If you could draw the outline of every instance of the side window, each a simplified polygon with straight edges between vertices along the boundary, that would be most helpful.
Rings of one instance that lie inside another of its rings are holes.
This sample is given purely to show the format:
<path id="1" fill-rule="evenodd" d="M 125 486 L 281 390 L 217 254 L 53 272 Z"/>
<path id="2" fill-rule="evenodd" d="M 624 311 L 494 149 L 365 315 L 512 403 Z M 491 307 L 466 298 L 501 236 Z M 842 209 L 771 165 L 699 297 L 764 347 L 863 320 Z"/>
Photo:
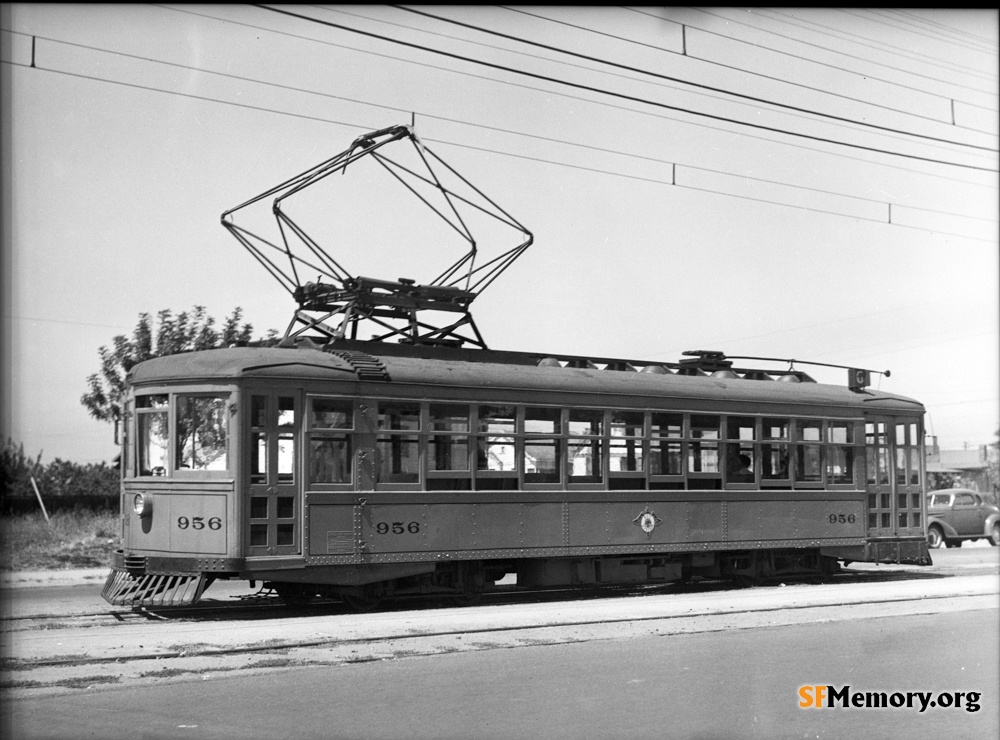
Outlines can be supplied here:
<path id="1" fill-rule="evenodd" d="M 762 422 L 762 439 L 760 456 L 762 469 L 761 475 L 764 481 L 786 481 L 790 483 L 790 430 L 791 426 L 789 418 L 771 418 L 765 417 Z"/>
<path id="2" fill-rule="evenodd" d="M 524 479 L 526 483 L 560 483 L 560 462 L 562 455 L 562 411 L 558 408 L 537 408 L 529 407 L 524 410 L 524 429 L 525 435 L 523 453 L 523 461 Z"/>
<path id="3" fill-rule="evenodd" d="M 726 447 L 726 469 L 727 483 L 755 483 L 756 455 L 756 423 L 754 417 L 743 417 L 729 416 L 726 421 L 727 438 Z"/>
<path id="4" fill-rule="evenodd" d="M 823 478 L 823 447 L 819 444 L 822 440 L 822 422 L 814 420 L 798 420 L 796 424 L 797 429 L 796 448 L 796 480 L 803 482 L 821 482 Z"/>
<path id="5" fill-rule="evenodd" d="M 720 428 L 720 420 L 718 416 L 712 415 L 691 415 L 690 420 L 688 451 L 688 473 L 720 474 L 719 452 Z"/>
<path id="6" fill-rule="evenodd" d="M 378 406 L 377 421 L 377 460 L 376 483 L 418 483 L 420 479 L 419 470 L 419 454 L 420 404 L 415 402 L 380 402 Z"/>
<path id="7" fill-rule="evenodd" d="M 642 472 L 644 468 L 643 446 L 642 442 L 644 431 L 644 414 L 640 412 L 631 412 L 613 411 L 610 417 L 610 445 L 609 458 L 611 472 Z"/>
<path id="8" fill-rule="evenodd" d="M 514 406 L 479 406 L 478 411 L 477 470 L 482 472 L 517 473 L 517 461 L 515 453 L 515 432 L 516 410 Z"/>
<path id="9" fill-rule="evenodd" d="M 429 403 L 429 427 L 427 439 L 427 478 L 426 485 L 429 490 L 470 490 L 472 486 L 472 474 L 470 462 L 471 448 L 471 410 L 468 405 L 439 403 Z"/>
<path id="10" fill-rule="evenodd" d="M 682 441 L 684 416 L 681 414 L 653 412 L 651 416 L 650 443 L 650 474 L 654 476 L 684 476 L 684 459 Z"/>
<path id="11" fill-rule="evenodd" d="M 568 435 L 567 474 L 569 483 L 599 483 L 603 481 L 603 448 L 604 412 L 600 410 L 570 409 L 568 419 Z"/>
<path id="12" fill-rule="evenodd" d="M 837 421 L 830 421 L 827 426 L 826 471 L 828 484 L 854 484 L 855 452 L 854 426 L 853 422 Z"/>
<path id="13" fill-rule="evenodd" d="M 352 443 L 352 433 L 355 427 L 353 401 L 346 399 L 311 397 L 308 402 L 307 425 L 308 451 L 308 483 L 313 484 L 351 484 L 353 477 L 352 462 L 353 458 Z"/>
<path id="14" fill-rule="evenodd" d="M 955 506 L 970 506 L 974 504 L 974 499 L 972 495 L 968 494 L 957 494 L 955 497 Z"/>

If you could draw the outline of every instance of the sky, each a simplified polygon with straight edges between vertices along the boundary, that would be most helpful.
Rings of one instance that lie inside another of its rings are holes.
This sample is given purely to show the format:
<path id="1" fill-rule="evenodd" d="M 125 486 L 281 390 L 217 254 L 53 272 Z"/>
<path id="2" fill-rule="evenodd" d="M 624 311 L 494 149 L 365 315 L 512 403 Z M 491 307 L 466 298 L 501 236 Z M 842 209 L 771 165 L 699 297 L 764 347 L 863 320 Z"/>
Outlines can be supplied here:
<path id="1" fill-rule="evenodd" d="M 453 7 L 10 4 L 0 15 L 2 143 L 2 432 L 33 455 L 87 463 L 111 460 L 116 453 L 111 425 L 90 419 L 80 401 L 88 375 L 99 370 L 98 348 L 133 330 L 140 314 L 202 306 L 219 320 L 240 306 L 257 336 L 286 327 L 296 306 L 287 293 L 220 224 L 221 213 L 344 150 L 362 133 L 411 122 L 423 143 L 532 232 L 534 244 L 471 305 L 476 323 L 490 348 L 667 361 L 695 348 L 886 370 L 872 385 L 925 403 L 928 430 L 945 450 L 992 443 L 1000 426 L 1000 251 L 998 247 L 998 12 L 993 10 Z M 322 245 L 353 274 L 428 281 L 447 250 L 404 191 L 362 187 L 350 169 L 299 213 Z M 847 371 L 798 365 L 822 382 L 845 383 Z"/>

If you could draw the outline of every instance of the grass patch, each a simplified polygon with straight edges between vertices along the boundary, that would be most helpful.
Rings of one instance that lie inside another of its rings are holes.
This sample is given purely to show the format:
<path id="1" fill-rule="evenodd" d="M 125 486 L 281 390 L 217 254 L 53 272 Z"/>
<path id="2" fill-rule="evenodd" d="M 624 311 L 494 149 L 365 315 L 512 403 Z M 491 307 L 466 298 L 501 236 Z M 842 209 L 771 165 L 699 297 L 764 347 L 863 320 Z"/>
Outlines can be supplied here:
<path id="1" fill-rule="evenodd" d="M 113 552 L 120 547 L 120 521 L 117 512 L 94 512 L 87 510 L 54 512 L 47 523 L 41 513 L 23 514 L 0 518 L 0 541 L 2 545 L 0 569 L 11 571 L 38 570 L 54 570 L 107 567 Z"/>

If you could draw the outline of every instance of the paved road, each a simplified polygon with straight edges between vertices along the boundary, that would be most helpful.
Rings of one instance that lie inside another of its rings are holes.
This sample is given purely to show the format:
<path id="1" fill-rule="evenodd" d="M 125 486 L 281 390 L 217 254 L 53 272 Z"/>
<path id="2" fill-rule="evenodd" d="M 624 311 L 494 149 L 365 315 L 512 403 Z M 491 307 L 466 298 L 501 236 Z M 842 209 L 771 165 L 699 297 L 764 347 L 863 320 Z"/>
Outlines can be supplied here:
<path id="1" fill-rule="evenodd" d="M 497 649 L 294 669 L 268 674 L 203 674 L 198 680 L 25 699 L 3 707 L 4 738 L 100 738 L 104 740 L 147 738 L 366 738 L 716 738 L 849 738 L 998 737 L 998 610 L 984 609 L 954 613 L 887 617 L 701 633 L 657 635 Z M 854 692 L 928 692 L 938 703 L 940 692 L 964 692 L 958 707 L 913 708 L 799 708 L 801 685 L 828 685 Z"/>
<path id="2" fill-rule="evenodd" d="M 98 600 L 99 575 L 85 586 L 42 585 L 5 591 L 3 738 L 32 738 L 317 737 L 804 737 L 897 736 L 903 728 L 919 737 L 932 735 L 996 737 L 998 686 L 997 608 L 1000 604 L 997 548 L 967 548 L 936 552 L 934 568 L 856 566 L 848 582 L 739 590 L 697 589 L 640 596 L 455 609 L 427 608 L 361 616 L 336 612 L 290 618 L 280 611 L 264 619 L 152 621 L 116 613 Z M 799 710 L 798 687 L 811 684 L 852 685 L 863 691 L 975 691 L 984 695 L 981 710 Z M 214 593 L 222 599 L 247 587 L 231 584 Z M 19 614 L 56 614 L 45 620 L 8 619 Z"/>

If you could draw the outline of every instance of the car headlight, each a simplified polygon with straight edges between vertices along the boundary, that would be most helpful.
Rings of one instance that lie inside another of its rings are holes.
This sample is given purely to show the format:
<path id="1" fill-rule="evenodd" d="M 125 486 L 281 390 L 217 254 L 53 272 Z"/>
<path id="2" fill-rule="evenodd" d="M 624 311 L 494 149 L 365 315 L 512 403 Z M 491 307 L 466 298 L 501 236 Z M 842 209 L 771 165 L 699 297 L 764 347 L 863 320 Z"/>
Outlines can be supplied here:
<path id="1" fill-rule="evenodd" d="M 132 504 L 133 510 L 138 516 L 143 517 L 151 515 L 153 507 L 153 498 L 151 494 L 147 493 L 136 493 L 133 498 Z"/>

